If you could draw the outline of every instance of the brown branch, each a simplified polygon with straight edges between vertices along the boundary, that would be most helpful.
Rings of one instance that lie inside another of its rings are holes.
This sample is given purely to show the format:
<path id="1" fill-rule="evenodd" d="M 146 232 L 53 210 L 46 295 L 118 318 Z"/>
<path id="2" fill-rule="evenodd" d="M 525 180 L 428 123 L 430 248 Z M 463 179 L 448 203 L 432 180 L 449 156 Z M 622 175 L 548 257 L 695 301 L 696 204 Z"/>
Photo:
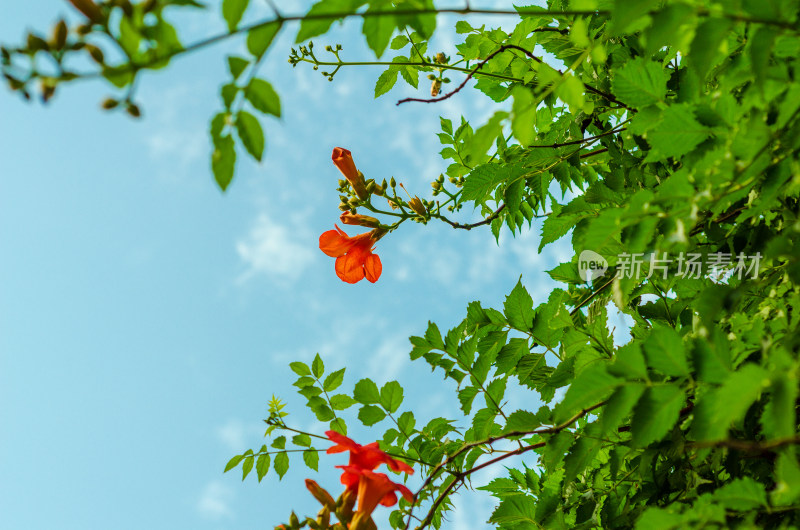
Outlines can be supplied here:
<path id="1" fill-rule="evenodd" d="M 490 437 L 482 441 L 466 443 L 432 470 L 417 492 L 416 497 L 433 481 L 438 473 L 448 464 L 453 462 L 458 456 L 471 449 L 483 445 L 489 445 L 500 440 L 524 436 L 548 434 L 557 434 L 570 426 L 577 420 L 598 408 L 605 405 L 608 401 L 603 401 L 578 412 L 567 420 L 555 426 L 527 431 L 511 431 L 498 436 Z M 461 481 L 468 476 L 478 471 L 505 459 L 544 446 L 547 442 L 537 442 L 509 452 L 464 471 L 452 473 L 456 479 L 437 497 L 427 515 L 417 530 L 422 530 L 430 523 L 438 508 L 457 483 Z M 409 530 L 413 513 L 413 504 L 409 511 L 405 530 Z"/>
<path id="2" fill-rule="evenodd" d="M 731 439 L 727 440 L 705 441 L 689 443 L 686 447 L 692 449 L 715 448 L 727 448 L 745 452 L 765 453 L 772 452 L 782 447 L 789 445 L 800 445 L 800 437 L 789 437 L 761 442 Z"/>
<path id="3" fill-rule="evenodd" d="M 509 49 L 519 50 L 529 58 L 539 63 L 543 63 L 543 60 L 526 49 L 516 45 L 507 44 L 502 46 L 493 52 L 479 63 L 467 76 L 461 84 L 454 90 L 443 96 L 436 98 L 407 98 L 399 100 L 396 105 L 408 102 L 412 102 L 434 103 L 443 101 L 451 97 L 462 90 L 473 76 L 495 56 L 500 53 Z M 612 95 L 584 83 L 586 90 L 600 96 L 629 110 L 634 111 Z M 556 70 L 559 74 L 563 75 L 562 70 Z"/>
<path id="4" fill-rule="evenodd" d="M 489 223 L 499 216 L 500 213 L 504 210 L 506 205 L 503 204 L 489 216 L 481 221 L 469 224 L 464 224 L 455 222 L 445 217 L 440 215 L 436 218 L 441 220 L 449 224 L 455 229 L 462 229 L 469 230 Z"/>

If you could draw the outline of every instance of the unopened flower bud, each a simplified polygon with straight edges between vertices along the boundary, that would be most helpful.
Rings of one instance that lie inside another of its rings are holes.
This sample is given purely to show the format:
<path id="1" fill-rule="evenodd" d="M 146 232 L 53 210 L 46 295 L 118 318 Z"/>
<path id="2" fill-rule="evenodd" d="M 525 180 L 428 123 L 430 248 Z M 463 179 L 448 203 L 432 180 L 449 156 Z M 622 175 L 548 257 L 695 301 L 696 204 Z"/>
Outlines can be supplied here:
<path id="1" fill-rule="evenodd" d="M 307 488 L 315 499 L 319 501 L 325 508 L 331 509 L 335 509 L 336 504 L 335 501 L 331 495 L 315 481 L 311 479 L 306 479 L 305 482 Z"/>
<path id="2" fill-rule="evenodd" d="M 356 501 L 357 495 L 356 493 L 350 490 L 346 490 L 337 500 L 335 513 L 340 521 L 350 521 L 353 514 L 353 509 Z"/>
<path id="3" fill-rule="evenodd" d="M 330 526 L 330 514 L 331 510 L 328 506 L 324 506 L 318 513 L 317 517 L 316 522 L 321 528 L 326 529 Z M 335 503 L 333 508 L 335 510 Z"/>
<path id="4" fill-rule="evenodd" d="M 448 179 L 450 183 L 455 184 L 457 183 L 457 179 L 455 177 L 451 177 Z"/>
<path id="5" fill-rule="evenodd" d="M 418 214 L 423 217 L 427 215 L 427 212 L 423 203 L 416 195 L 415 197 L 409 200 L 408 204 L 411 209 Z"/>
<path id="6" fill-rule="evenodd" d="M 119 102 L 115 99 L 111 98 L 106 98 L 102 103 L 101 107 L 105 110 L 110 110 L 114 108 L 118 105 Z"/>
<path id="7" fill-rule="evenodd" d="M 441 89 L 442 81 L 438 79 L 434 79 L 432 82 L 430 91 L 431 97 L 437 97 Z"/>
<path id="8" fill-rule="evenodd" d="M 371 181 L 367 182 L 366 187 L 367 193 L 371 195 L 374 191 L 376 187 L 374 180 L 369 180 Z"/>
<path id="9" fill-rule="evenodd" d="M 391 177 L 390 182 L 390 186 L 393 188 L 397 187 L 396 186 L 396 181 L 394 177 Z"/>
<path id="10" fill-rule="evenodd" d="M 297 516 L 294 511 L 293 511 L 290 516 L 290 521 L 289 519 L 290 525 L 294 528 L 299 528 L 300 524 L 300 522 Z"/>
<path id="11" fill-rule="evenodd" d="M 342 202 L 338 205 L 338 209 L 341 211 L 346 211 L 350 209 L 350 207 L 346 202 Z"/>
<path id="12" fill-rule="evenodd" d="M 357 170 L 350 151 L 336 146 L 333 151 L 332 158 L 333 162 L 346 178 L 359 198 L 365 201 L 369 196 L 363 174 Z"/>
<path id="13" fill-rule="evenodd" d="M 435 190 L 439 190 L 441 188 L 441 184 L 437 181 L 432 181 L 431 183 L 431 187 Z"/>
<path id="14" fill-rule="evenodd" d="M 373 217 L 360 214 L 353 214 L 349 212 L 343 212 L 340 216 L 340 221 L 344 224 L 377 228 L 380 224 L 379 220 Z"/>
<path id="15" fill-rule="evenodd" d="M 447 56 L 442 52 L 438 52 L 435 57 L 435 61 L 440 64 L 445 64 L 447 61 Z"/>

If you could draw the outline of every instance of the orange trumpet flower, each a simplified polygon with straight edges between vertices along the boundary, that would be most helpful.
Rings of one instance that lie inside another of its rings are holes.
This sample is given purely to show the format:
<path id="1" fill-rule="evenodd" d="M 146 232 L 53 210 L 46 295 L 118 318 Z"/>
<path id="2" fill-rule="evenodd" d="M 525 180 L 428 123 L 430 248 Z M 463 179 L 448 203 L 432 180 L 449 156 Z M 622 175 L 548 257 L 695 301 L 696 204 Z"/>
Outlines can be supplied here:
<path id="1" fill-rule="evenodd" d="M 373 246 L 387 232 L 382 229 L 376 228 L 369 232 L 350 237 L 335 224 L 336 229 L 324 232 L 319 239 L 319 247 L 327 255 L 336 258 L 335 267 L 337 276 L 345 282 L 354 284 L 366 277 L 370 282 L 375 283 L 380 277 L 382 270 L 382 265 L 379 257 L 372 252 Z"/>

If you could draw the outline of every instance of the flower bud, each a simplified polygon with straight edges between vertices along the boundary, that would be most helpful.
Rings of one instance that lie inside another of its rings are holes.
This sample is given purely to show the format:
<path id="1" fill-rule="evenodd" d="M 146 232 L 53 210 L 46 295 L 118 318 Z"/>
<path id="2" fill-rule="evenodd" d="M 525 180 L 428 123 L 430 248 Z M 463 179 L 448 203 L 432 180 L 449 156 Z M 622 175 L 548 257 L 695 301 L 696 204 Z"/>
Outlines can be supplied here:
<path id="1" fill-rule="evenodd" d="M 331 510 L 328 506 L 324 506 L 318 513 L 316 521 L 317 525 L 321 528 L 326 529 L 330 526 L 330 514 Z M 335 510 L 335 503 L 333 508 Z"/>
<path id="2" fill-rule="evenodd" d="M 432 82 L 430 91 L 431 97 L 437 97 L 441 89 L 442 81 L 438 79 L 434 79 Z"/>
<path id="3" fill-rule="evenodd" d="M 427 212 L 423 203 L 416 195 L 415 197 L 409 200 L 408 204 L 411 209 L 418 214 L 423 217 L 427 215 Z"/>
<path id="4" fill-rule="evenodd" d="M 447 61 L 447 56 L 442 52 L 438 52 L 435 57 L 435 61 L 440 64 L 445 64 Z"/>
<path id="5" fill-rule="evenodd" d="M 55 26 L 51 38 L 51 42 L 57 50 L 63 49 L 66 44 L 68 29 L 66 23 L 62 18 Z"/>
<path id="6" fill-rule="evenodd" d="M 116 107 L 119 103 L 116 99 L 112 98 L 109 97 L 104 100 L 101 105 L 104 110 L 110 110 Z"/>
<path id="7" fill-rule="evenodd" d="M 353 514 L 353 508 L 354 508 L 357 496 L 356 492 L 346 490 L 337 500 L 336 505 L 336 509 L 334 512 L 339 520 L 344 523 L 350 522 Z"/>
<path id="8" fill-rule="evenodd" d="M 375 191 L 376 187 L 376 182 L 375 184 L 374 180 L 371 179 L 367 182 L 366 187 L 367 193 L 371 195 Z"/>
<path id="9" fill-rule="evenodd" d="M 376 228 L 380 225 L 379 219 L 361 214 L 352 214 L 349 212 L 343 212 L 340 216 L 340 220 L 343 224 L 361 226 Z"/>
<path id="10" fill-rule="evenodd" d="M 333 162 L 349 182 L 358 197 L 365 201 L 369 196 L 363 174 L 357 170 L 350 151 L 336 146 L 333 151 L 332 158 Z"/>
<path id="11" fill-rule="evenodd" d="M 289 522 L 293 529 L 294 528 L 299 528 L 300 524 L 300 522 L 297 516 L 294 511 L 290 514 L 290 518 Z"/>
<path id="12" fill-rule="evenodd" d="M 322 504 L 324 508 L 335 509 L 336 504 L 332 496 L 315 481 L 311 479 L 306 479 L 305 482 L 307 489 L 311 492 L 312 496 Z"/>
<path id="13" fill-rule="evenodd" d="M 338 205 L 338 209 L 341 211 L 346 211 L 350 209 L 350 207 L 346 202 L 342 202 Z"/>

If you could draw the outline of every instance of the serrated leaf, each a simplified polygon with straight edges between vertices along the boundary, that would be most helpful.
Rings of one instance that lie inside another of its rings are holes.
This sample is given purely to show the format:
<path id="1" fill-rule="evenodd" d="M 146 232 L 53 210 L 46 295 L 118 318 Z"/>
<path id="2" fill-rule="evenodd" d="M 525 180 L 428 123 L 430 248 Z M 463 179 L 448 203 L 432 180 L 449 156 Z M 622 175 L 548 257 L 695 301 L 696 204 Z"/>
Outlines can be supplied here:
<path id="1" fill-rule="evenodd" d="M 374 93 L 376 98 L 388 92 L 395 85 L 399 71 L 397 67 L 392 66 L 382 73 L 377 80 Z"/>
<path id="2" fill-rule="evenodd" d="M 643 108 L 665 100 L 667 89 L 666 85 L 670 75 L 663 66 L 653 61 L 641 57 L 631 60 L 620 69 L 615 71 L 612 85 L 614 95 L 621 101 L 634 108 Z"/>
<path id="3" fill-rule="evenodd" d="M 536 133 L 535 128 L 537 113 L 537 106 L 532 93 L 529 88 L 521 86 L 517 86 L 512 91 L 513 100 L 511 118 L 511 129 L 514 136 L 523 146 L 528 146 L 532 143 Z"/>
<path id="4" fill-rule="evenodd" d="M 215 180 L 222 191 L 225 191 L 230 184 L 233 178 L 236 158 L 235 145 L 232 136 L 227 135 L 219 138 L 214 141 L 214 149 L 211 156 L 211 164 Z"/>
<path id="5" fill-rule="evenodd" d="M 593 364 L 579 374 L 570 386 L 563 400 L 556 408 L 554 412 L 554 417 L 558 423 L 565 421 L 579 411 L 599 403 L 609 395 L 622 381 L 610 375 L 603 364 Z"/>
<path id="6" fill-rule="evenodd" d="M 403 389 L 397 381 L 390 381 L 383 386 L 380 391 L 380 403 L 382 407 L 391 413 L 394 413 L 402 403 L 403 399 Z"/>
<path id="7" fill-rule="evenodd" d="M 396 24 L 394 17 L 386 15 L 381 16 L 365 16 L 363 22 L 362 31 L 370 48 L 375 54 L 377 58 L 381 57 L 385 51 L 392 37 Z M 377 12 L 386 12 L 386 6 L 378 7 L 370 6 L 366 13 Z"/>
<path id="8" fill-rule="evenodd" d="M 766 492 L 763 484 L 759 483 L 749 477 L 744 477 L 736 479 L 713 492 L 712 497 L 726 508 L 731 510 L 742 511 L 748 511 L 757 508 L 767 506 Z"/>
<path id="9" fill-rule="evenodd" d="M 242 480 L 243 482 L 252 469 L 254 465 L 254 457 L 252 454 L 245 457 L 243 461 L 242 468 Z"/>
<path id="10" fill-rule="evenodd" d="M 685 393 L 681 387 L 673 385 L 662 385 L 648 388 L 644 395 L 635 408 L 631 427 L 632 441 L 633 447 L 644 447 L 664 437 L 672 428 L 678 420 L 680 413 L 685 401 Z"/>
<path id="11" fill-rule="evenodd" d="M 507 297 L 504 303 L 504 313 L 510 325 L 519 330 L 529 330 L 533 323 L 534 314 L 533 305 L 533 301 L 530 295 L 519 280 L 515 287 Z"/>
<path id="12" fill-rule="evenodd" d="M 329 374 L 325 379 L 323 385 L 323 389 L 327 392 L 331 392 L 339 387 L 342 383 L 344 378 L 345 368 L 336 371 Z"/>
<path id="13" fill-rule="evenodd" d="M 711 69 L 722 56 L 720 49 L 723 40 L 727 38 L 731 25 L 731 21 L 725 18 L 707 18 L 698 26 L 691 44 L 690 51 L 687 57 L 687 61 L 690 68 L 694 70 L 700 80 L 704 80 Z"/>
<path id="14" fill-rule="evenodd" d="M 270 465 L 270 455 L 265 453 L 259 455 L 256 461 L 256 469 L 259 483 L 268 472 Z"/>
<path id="15" fill-rule="evenodd" d="M 381 399 L 381 396 L 377 386 L 372 380 L 366 378 L 361 380 L 356 384 L 353 392 L 353 396 L 356 401 L 363 404 L 373 404 L 380 403 Z"/>
<path id="16" fill-rule="evenodd" d="M 344 394 L 338 394 L 330 397 L 330 403 L 334 410 L 344 410 L 357 403 L 357 402 L 349 396 Z"/>
<path id="17" fill-rule="evenodd" d="M 392 40 L 389 47 L 393 50 L 399 50 L 406 46 L 409 42 L 408 38 L 404 35 L 396 35 Z"/>
<path id="18" fill-rule="evenodd" d="M 249 0 L 222 0 L 222 9 L 223 17 L 226 22 L 230 32 L 234 32 L 242 18 L 243 15 L 249 4 Z"/>
<path id="19" fill-rule="evenodd" d="M 301 20 L 299 30 L 295 42 L 299 43 L 316 36 L 326 33 L 337 19 L 332 17 L 328 18 L 323 16 L 316 18 L 307 17 Z M 320 0 L 309 9 L 307 15 L 317 16 L 321 15 L 342 14 L 353 13 L 356 2 L 350 0 Z"/>
<path id="20" fill-rule="evenodd" d="M 277 35 L 281 27 L 280 23 L 273 23 L 252 29 L 248 33 L 246 41 L 246 45 L 248 50 L 254 57 L 259 58 L 265 53 Z"/>
<path id="21" fill-rule="evenodd" d="M 650 161 L 659 161 L 670 157 L 677 158 L 691 151 L 709 136 L 709 130 L 703 126 L 695 119 L 692 107 L 686 104 L 674 104 L 663 110 L 661 115 L 662 119 L 656 126 L 645 134 L 645 138 L 652 148 L 645 160 Z"/>
<path id="22" fill-rule="evenodd" d="M 643 346 L 648 365 L 652 368 L 668 376 L 688 376 L 690 372 L 685 349 L 680 336 L 674 329 L 663 326 L 658 326 L 653 329 L 649 337 L 644 341 Z"/>
<path id="23" fill-rule="evenodd" d="M 770 397 L 762 416 L 762 422 L 766 436 L 773 439 L 794 437 L 797 426 L 795 405 L 798 397 L 798 382 L 794 376 L 783 373 L 777 373 L 773 378 L 770 388 Z"/>
<path id="24" fill-rule="evenodd" d="M 310 449 L 303 452 L 303 459 L 305 464 L 311 469 L 318 471 L 319 454 L 315 449 Z"/>
<path id="25" fill-rule="evenodd" d="M 289 365 L 290 369 L 294 372 L 299 376 L 311 376 L 312 374 L 311 370 L 305 363 L 297 361 L 298 362 L 291 362 Z"/>
<path id="26" fill-rule="evenodd" d="M 258 110 L 263 113 L 273 115 L 277 117 L 281 117 L 281 106 L 279 96 L 270 83 L 262 79 L 252 79 L 245 90 L 245 98 Z"/>
<path id="27" fill-rule="evenodd" d="M 384 410 L 377 406 L 373 405 L 365 405 L 359 410 L 358 417 L 361 422 L 366 426 L 371 426 L 383 420 L 386 416 Z"/>
<path id="28" fill-rule="evenodd" d="M 473 402 L 479 391 L 478 387 L 471 386 L 467 386 L 458 391 L 458 399 L 461 405 L 462 412 L 466 415 L 470 412 Z"/>
<path id="29" fill-rule="evenodd" d="M 227 472 L 234 468 L 241 462 L 244 457 L 243 455 L 236 455 L 229 460 L 225 467 L 224 472 Z"/>
<path id="30" fill-rule="evenodd" d="M 646 385 L 631 384 L 621 386 L 615 390 L 604 407 L 601 416 L 601 434 L 606 435 L 611 434 L 617 430 L 628 415 L 630 415 L 646 388 Z"/>
<path id="31" fill-rule="evenodd" d="M 287 453 L 283 452 L 275 454 L 273 468 L 276 472 L 281 480 L 284 475 L 285 475 L 289 468 L 289 459 Z"/>
<path id="32" fill-rule="evenodd" d="M 324 373 L 324 364 L 319 354 L 317 353 L 314 358 L 312 362 L 311 369 L 313 376 L 319 379 Z"/>
<path id="33" fill-rule="evenodd" d="M 265 144 L 264 134 L 260 123 L 256 117 L 246 111 L 241 111 L 237 114 L 236 123 L 236 129 L 240 139 L 247 150 L 256 160 L 261 161 L 263 155 Z"/>
<path id="34" fill-rule="evenodd" d="M 536 499 L 524 495 L 505 496 L 491 516 L 489 522 L 498 524 L 505 528 L 509 525 L 514 525 L 523 524 L 522 528 L 526 527 L 533 528 L 541 527 L 536 518 Z"/>
<path id="35" fill-rule="evenodd" d="M 482 202 L 498 185 L 509 177 L 509 170 L 507 166 L 503 166 L 496 164 L 484 164 L 473 169 L 465 179 L 464 185 L 462 189 L 462 200 L 465 201 L 473 200 L 477 202 Z"/>
<path id="36" fill-rule="evenodd" d="M 527 432 L 536 429 L 542 425 L 541 419 L 539 418 L 537 414 L 524 410 L 518 410 L 508 415 L 508 420 L 504 429 L 504 432 L 510 432 L 514 431 Z"/>

